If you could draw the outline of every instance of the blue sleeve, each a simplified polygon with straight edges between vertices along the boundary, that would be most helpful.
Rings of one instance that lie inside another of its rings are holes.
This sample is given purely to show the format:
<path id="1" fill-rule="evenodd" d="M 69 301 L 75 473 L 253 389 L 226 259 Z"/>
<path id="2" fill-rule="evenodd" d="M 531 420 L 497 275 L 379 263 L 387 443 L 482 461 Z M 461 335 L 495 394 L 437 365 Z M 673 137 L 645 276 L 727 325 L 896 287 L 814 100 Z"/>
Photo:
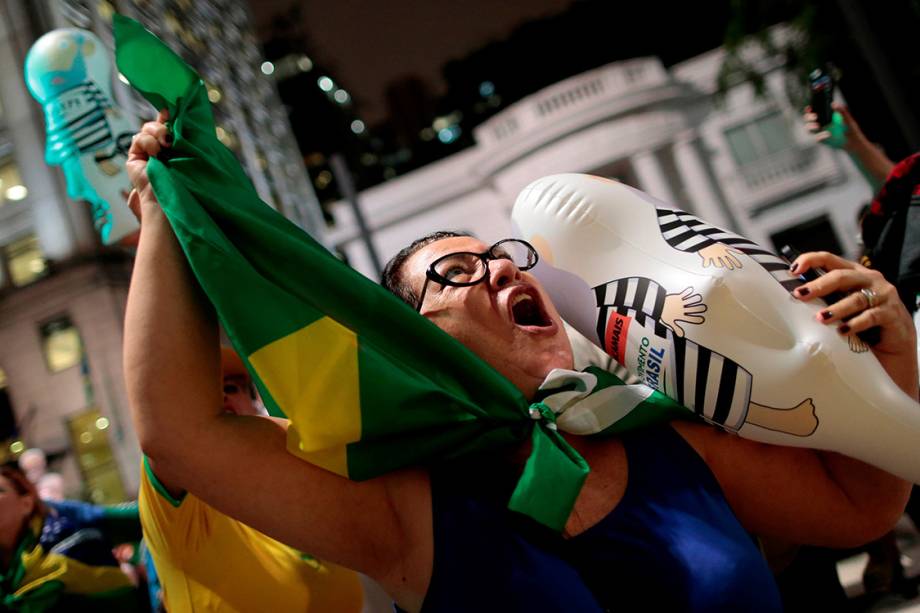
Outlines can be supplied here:
<path id="1" fill-rule="evenodd" d="M 45 501 L 46 504 L 60 515 L 68 517 L 78 529 L 87 528 L 95 528 L 101 531 L 110 542 L 114 544 L 139 541 L 141 537 L 141 529 L 137 506 L 136 502 L 113 505 L 96 505 L 80 501 L 70 500 L 63 501 Z"/>

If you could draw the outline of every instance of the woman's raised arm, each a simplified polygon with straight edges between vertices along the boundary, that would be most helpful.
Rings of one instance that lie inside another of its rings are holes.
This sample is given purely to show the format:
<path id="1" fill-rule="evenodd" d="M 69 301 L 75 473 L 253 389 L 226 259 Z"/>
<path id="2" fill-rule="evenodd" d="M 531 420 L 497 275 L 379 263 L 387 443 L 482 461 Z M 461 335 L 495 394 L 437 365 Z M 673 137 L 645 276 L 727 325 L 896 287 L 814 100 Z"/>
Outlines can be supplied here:
<path id="1" fill-rule="evenodd" d="M 141 221 L 141 234 L 130 287 L 126 317 L 124 364 L 129 400 L 142 447 L 159 479 L 174 490 L 187 490 L 220 510 L 293 547 L 372 576 L 399 598 L 401 591 L 424 591 L 426 576 L 404 569 L 405 561 L 431 554 L 423 548 L 430 547 L 430 506 L 427 477 L 423 472 L 401 472 L 358 484 L 297 459 L 287 452 L 284 421 L 226 414 L 221 409 L 218 332 L 213 310 L 199 289 L 146 176 L 147 160 L 169 144 L 163 115 L 158 122 L 147 123 L 133 140 L 127 165 L 135 189 L 129 202 Z"/>

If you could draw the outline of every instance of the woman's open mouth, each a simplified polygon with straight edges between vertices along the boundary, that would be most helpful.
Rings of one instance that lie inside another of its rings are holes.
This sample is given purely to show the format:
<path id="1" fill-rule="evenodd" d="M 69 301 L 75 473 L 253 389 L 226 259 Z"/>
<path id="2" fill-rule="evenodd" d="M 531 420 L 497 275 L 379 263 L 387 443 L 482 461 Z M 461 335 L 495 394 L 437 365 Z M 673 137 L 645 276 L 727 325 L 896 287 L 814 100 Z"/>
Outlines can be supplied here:
<path id="1" fill-rule="evenodd" d="M 511 319 L 516 325 L 524 327 L 535 327 L 542 328 L 551 327 L 553 323 L 546 311 L 539 296 L 527 291 L 523 291 L 512 296 L 510 300 L 510 307 Z"/>

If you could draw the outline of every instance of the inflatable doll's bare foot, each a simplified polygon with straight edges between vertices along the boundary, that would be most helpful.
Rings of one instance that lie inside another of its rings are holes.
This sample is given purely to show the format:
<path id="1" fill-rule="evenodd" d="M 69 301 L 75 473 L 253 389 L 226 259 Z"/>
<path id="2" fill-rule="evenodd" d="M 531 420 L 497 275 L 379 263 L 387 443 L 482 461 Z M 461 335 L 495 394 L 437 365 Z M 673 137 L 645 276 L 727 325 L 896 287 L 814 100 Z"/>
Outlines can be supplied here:
<path id="1" fill-rule="evenodd" d="M 101 172 L 110 177 L 114 176 L 121 171 L 121 167 L 110 159 L 103 159 L 101 160 L 97 158 L 97 164 Z"/>
<path id="2" fill-rule="evenodd" d="M 794 407 L 785 409 L 766 406 L 751 402 L 746 422 L 767 429 L 786 433 L 791 435 L 804 437 L 813 434 L 818 425 L 818 420 L 815 414 L 815 407 L 810 397 Z"/>
<path id="3" fill-rule="evenodd" d="M 869 345 L 864 342 L 857 336 L 848 336 L 847 340 L 850 350 L 855 353 L 863 353 L 869 350 Z"/>
<path id="4" fill-rule="evenodd" d="M 104 241 L 108 238 L 112 228 L 112 213 L 110 208 L 106 202 L 99 200 L 90 203 L 93 217 L 94 226 Z"/>

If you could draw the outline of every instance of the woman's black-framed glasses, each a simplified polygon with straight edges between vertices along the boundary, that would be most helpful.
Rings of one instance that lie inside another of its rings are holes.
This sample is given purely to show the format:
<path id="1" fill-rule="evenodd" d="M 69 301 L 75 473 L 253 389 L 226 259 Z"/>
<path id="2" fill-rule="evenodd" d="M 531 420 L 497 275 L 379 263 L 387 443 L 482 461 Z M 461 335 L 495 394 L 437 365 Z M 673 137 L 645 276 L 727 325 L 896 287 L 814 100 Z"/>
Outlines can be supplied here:
<path id="1" fill-rule="evenodd" d="M 538 262 L 538 256 L 534 247 L 525 241 L 517 239 L 505 239 L 495 243 L 486 251 L 481 253 L 465 252 L 451 253 L 440 257 L 431 263 L 426 272 L 426 279 L 416 306 L 416 311 L 420 312 L 429 282 L 433 281 L 442 285 L 460 287 L 476 285 L 489 277 L 489 261 L 497 259 L 507 259 L 513 262 L 520 271 L 530 270 Z"/>

